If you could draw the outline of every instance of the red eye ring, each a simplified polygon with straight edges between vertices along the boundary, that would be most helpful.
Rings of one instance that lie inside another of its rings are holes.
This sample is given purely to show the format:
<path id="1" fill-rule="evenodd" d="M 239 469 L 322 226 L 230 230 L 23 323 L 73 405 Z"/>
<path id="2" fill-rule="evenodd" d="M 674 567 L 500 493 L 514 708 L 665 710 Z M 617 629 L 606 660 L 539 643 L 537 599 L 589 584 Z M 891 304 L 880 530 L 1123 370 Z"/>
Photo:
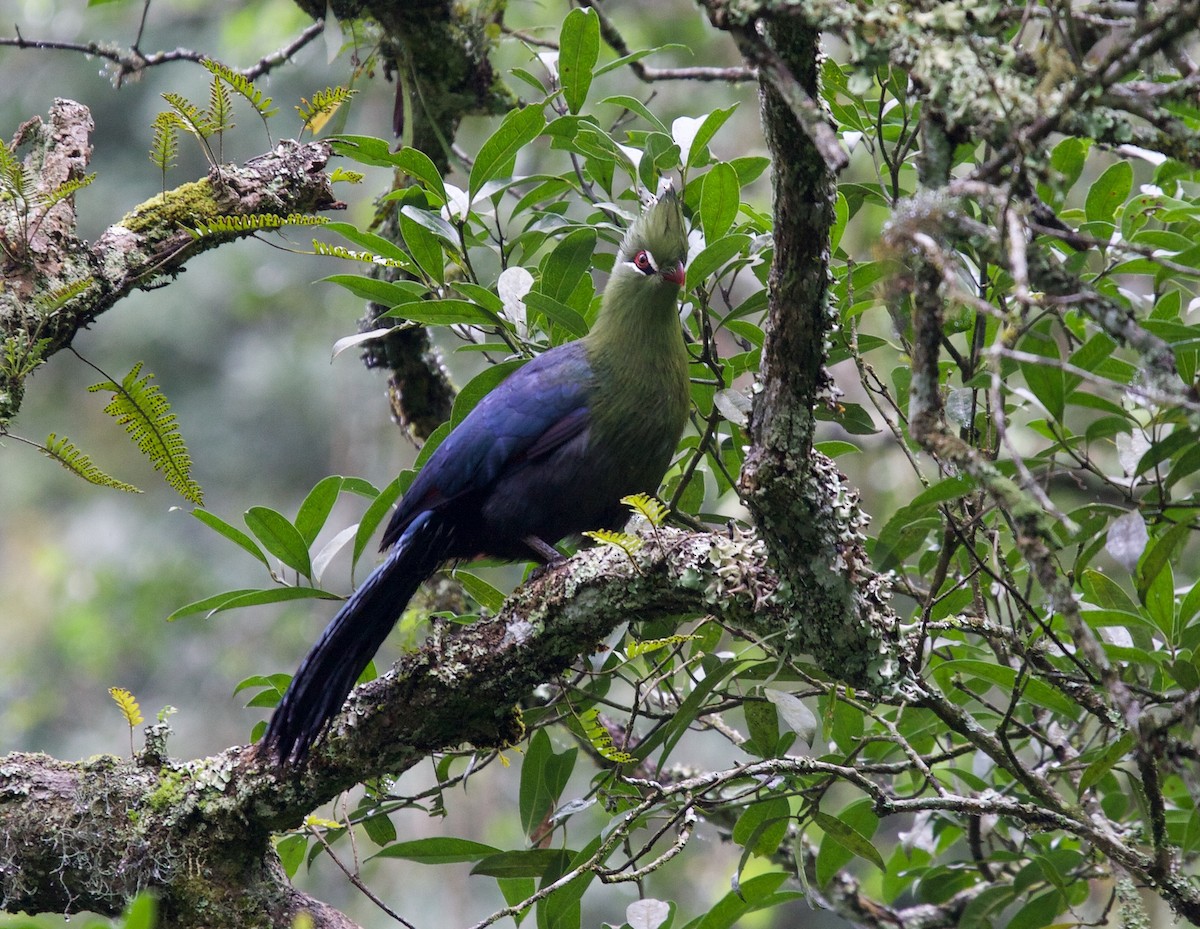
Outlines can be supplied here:
<path id="1" fill-rule="evenodd" d="M 646 250 L 639 250 L 633 257 L 632 262 L 637 269 L 645 274 L 650 274 L 655 273 L 656 269 L 650 256 Z"/>

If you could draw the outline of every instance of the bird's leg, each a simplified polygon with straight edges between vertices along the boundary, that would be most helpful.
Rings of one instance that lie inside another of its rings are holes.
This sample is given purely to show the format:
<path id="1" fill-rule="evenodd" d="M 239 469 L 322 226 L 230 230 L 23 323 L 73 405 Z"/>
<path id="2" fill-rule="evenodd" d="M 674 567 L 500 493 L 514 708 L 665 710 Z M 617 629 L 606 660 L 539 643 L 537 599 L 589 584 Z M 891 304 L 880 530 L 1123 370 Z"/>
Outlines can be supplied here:
<path id="1" fill-rule="evenodd" d="M 542 567 L 552 566 L 566 560 L 564 555 L 547 542 L 537 536 L 529 535 L 522 540 L 543 563 Z M 534 573 L 534 577 L 541 572 L 541 567 Z"/>

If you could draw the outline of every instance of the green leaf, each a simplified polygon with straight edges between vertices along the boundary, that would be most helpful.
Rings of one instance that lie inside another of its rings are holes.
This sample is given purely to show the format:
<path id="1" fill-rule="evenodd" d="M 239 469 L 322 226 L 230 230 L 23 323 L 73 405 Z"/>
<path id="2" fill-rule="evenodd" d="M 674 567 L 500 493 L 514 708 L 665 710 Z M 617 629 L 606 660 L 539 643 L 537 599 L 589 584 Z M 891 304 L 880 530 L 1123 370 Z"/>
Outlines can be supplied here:
<path id="1" fill-rule="evenodd" d="M 393 505 L 400 496 L 403 488 L 408 485 L 402 483 L 403 473 L 393 481 L 379 493 L 368 507 L 359 523 L 353 553 L 353 563 L 357 564 L 368 543 L 382 519 L 389 514 Z M 426 446 L 433 442 L 436 432 L 426 442 Z M 447 425 L 442 435 L 450 431 Z M 411 480 L 411 472 L 407 473 Z"/>
<path id="2" fill-rule="evenodd" d="M 740 884 L 736 891 L 732 891 L 724 896 L 702 917 L 691 925 L 696 929 L 731 929 L 748 913 L 771 905 L 775 902 L 782 902 L 782 898 L 791 899 L 801 894 L 789 895 L 775 894 L 788 876 L 781 872 L 770 872 L 758 875 Z"/>
<path id="3" fill-rule="evenodd" d="M 524 296 L 524 301 L 527 308 L 541 314 L 552 324 L 560 326 L 573 336 L 579 338 L 587 334 L 588 326 L 584 317 L 571 307 L 545 294 L 535 290 L 528 293 Z"/>
<path id="4" fill-rule="evenodd" d="M 496 316 L 477 304 L 458 299 L 441 299 L 411 301 L 394 306 L 384 313 L 378 319 L 395 318 L 403 319 L 426 326 L 470 325 L 490 327 L 500 325 L 500 321 Z"/>
<path id="5" fill-rule="evenodd" d="M 196 507 L 191 514 L 200 521 L 237 545 L 267 566 L 269 566 L 268 559 L 256 543 L 245 533 L 208 511 Z"/>
<path id="6" fill-rule="evenodd" d="M 137 487 L 114 478 L 101 470 L 93 463 L 88 455 L 80 450 L 66 437 L 60 437 L 50 432 L 42 449 L 43 454 L 58 462 L 67 470 L 93 484 L 132 493 L 142 493 Z"/>
<path id="7" fill-rule="evenodd" d="M 735 256 L 747 250 L 751 241 L 750 236 L 743 234 L 730 234 L 714 241 L 709 242 L 703 250 L 691 260 L 686 270 L 686 279 L 685 290 L 689 291 L 702 284 Z"/>
<path id="8" fill-rule="evenodd" d="M 1110 744 L 1100 756 L 1089 764 L 1080 778 L 1077 794 L 1082 795 L 1094 785 L 1098 783 L 1108 772 L 1132 750 L 1136 742 L 1136 736 L 1134 732 L 1127 730 L 1120 738 Z"/>
<path id="9" fill-rule="evenodd" d="M 505 851 L 483 858 L 471 871 L 472 875 L 490 876 L 499 879 L 524 878 L 539 878 L 548 872 L 560 873 L 565 870 L 572 854 L 569 850 L 554 848 L 533 848 L 519 851 Z"/>
<path id="10" fill-rule="evenodd" d="M 696 119 L 689 117 L 679 117 L 672 123 L 671 130 L 672 140 L 679 146 L 683 163 L 689 167 L 696 167 L 705 163 L 706 155 L 706 145 L 736 109 L 736 104 L 727 108 L 715 110 L 703 117 Z"/>
<path id="11" fill-rule="evenodd" d="M 559 753 L 554 752 L 545 730 L 539 729 L 532 735 L 522 766 L 519 799 L 519 806 L 522 829 L 526 836 L 534 840 L 539 839 L 545 818 L 549 815 L 565 787 L 575 763 L 578 750 L 573 748 Z"/>
<path id="12" fill-rule="evenodd" d="M 706 241 L 714 242 L 728 231 L 735 221 L 740 204 L 740 188 L 737 173 L 729 164 L 722 162 L 713 166 L 705 176 L 703 181 L 700 205 L 700 219 Z"/>
<path id="13" fill-rule="evenodd" d="M 1099 221 L 1112 222 L 1117 210 L 1125 201 L 1132 189 L 1133 179 L 1133 169 L 1128 161 L 1119 161 L 1110 166 L 1089 188 L 1085 203 L 1085 217 L 1090 222 Z"/>
<path id="14" fill-rule="evenodd" d="M 387 846 L 372 857 L 377 858 L 399 858 L 423 864 L 439 865 L 472 861 L 479 861 L 493 855 L 500 853 L 500 849 L 479 842 L 453 837 L 440 836 L 395 843 Z"/>
<path id="15" fill-rule="evenodd" d="M 732 834 L 733 841 L 755 855 L 762 857 L 770 856 L 776 852 L 786 834 L 791 815 L 790 807 L 786 799 L 781 797 L 772 797 L 749 805 L 735 823 Z"/>
<path id="16" fill-rule="evenodd" d="M 398 218 L 401 235 L 413 259 L 426 275 L 440 285 L 445 282 L 445 263 L 440 241 L 423 225 L 402 210 Z"/>
<path id="17" fill-rule="evenodd" d="M 947 680 L 950 675 L 957 674 L 982 679 L 1010 693 L 1016 688 L 1018 673 L 1016 669 L 986 661 L 971 659 L 954 659 L 939 664 L 934 672 L 939 679 Z M 1021 694 L 1022 698 L 1073 719 L 1079 715 L 1080 708 L 1075 702 L 1039 678 L 1025 676 L 1021 682 Z"/>
<path id="18" fill-rule="evenodd" d="M 275 844 L 275 849 L 289 878 L 295 877 L 304 861 L 308 845 L 308 837 L 303 834 L 282 836 Z"/>
<path id="19" fill-rule="evenodd" d="M 326 521 L 342 489 L 343 479 L 337 475 L 331 475 L 318 482 L 308 494 L 298 510 L 295 527 L 306 546 L 311 547 Z"/>
<path id="20" fill-rule="evenodd" d="M 394 155 L 392 162 L 396 167 L 410 176 L 420 180 L 426 188 L 438 195 L 443 203 L 448 200 L 443 178 L 430 158 L 423 151 L 410 147 L 405 147 Z"/>
<path id="21" fill-rule="evenodd" d="M 470 172 L 468 188 L 469 199 L 473 202 L 475 195 L 486 182 L 511 171 L 511 165 L 518 151 L 537 137 L 545 126 L 545 117 L 541 105 L 532 105 L 509 112 L 498 128 L 482 145 Z"/>
<path id="22" fill-rule="evenodd" d="M 310 577 L 312 570 L 308 547 L 302 535 L 288 519 L 276 511 L 266 507 L 256 506 L 251 508 L 243 515 L 247 526 L 267 551 L 274 555 L 285 565 L 292 568 L 305 577 Z"/>
<path id="23" fill-rule="evenodd" d="M 619 106 L 638 115 L 647 122 L 657 131 L 665 135 L 669 135 L 669 129 L 639 99 L 626 95 L 614 95 L 601 100 L 599 104 L 609 104 Z"/>
<path id="24" fill-rule="evenodd" d="M 542 266 L 540 279 L 535 289 L 560 303 L 566 304 L 583 276 L 591 266 L 597 240 L 596 230 L 589 226 L 571 232 L 562 239 L 547 256 Z"/>
<path id="25" fill-rule="evenodd" d="M 598 58 L 600 43 L 600 27 L 598 15 L 592 9 L 574 8 L 565 18 L 560 32 L 558 70 L 564 98 L 571 112 L 578 113 L 585 101 L 593 79 L 593 71 Z"/>
<path id="26" fill-rule="evenodd" d="M 486 581 L 472 573 L 464 570 L 456 570 L 454 576 L 463 586 L 469 595 L 475 599 L 479 604 L 493 613 L 497 612 L 501 609 L 506 598 L 504 593 Z"/>
<path id="27" fill-rule="evenodd" d="M 360 298 L 388 307 L 418 300 L 429 293 L 429 286 L 417 281 L 386 281 L 361 275 L 343 274 L 336 274 L 321 278 L 321 282 L 335 283 Z"/>
<path id="28" fill-rule="evenodd" d="M 817 810 L 812 813 L 813 822 L 825 833 L 825 837 L 853 854 L 873 864 L 882 871 L 886 871 L 886 865 L 881 855 L 868 838 L 841 819 Z"/>
<path id="29" fill-rule="evenodd" d="M 237 608 L 307 599 L 341 600 L 342 598 L 336 594 L 313 587 L 294 587 L 277 586 L 269 588 L 233 590 L 212 596 L 177 609 L 166 618 L 169 622 L 191 615 L 202 613 L 209 615 Z"/>

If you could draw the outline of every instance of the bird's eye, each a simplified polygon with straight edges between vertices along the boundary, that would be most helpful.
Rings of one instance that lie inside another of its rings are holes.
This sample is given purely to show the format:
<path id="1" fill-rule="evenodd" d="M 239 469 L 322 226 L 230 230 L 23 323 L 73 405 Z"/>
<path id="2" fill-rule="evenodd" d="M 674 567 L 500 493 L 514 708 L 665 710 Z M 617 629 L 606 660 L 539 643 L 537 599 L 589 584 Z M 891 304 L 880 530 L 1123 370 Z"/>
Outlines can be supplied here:
<path id="1" fill-rule="evenodd" d="M 657 270 L 647 250 L 639 250 L 633 257 L 633 263 L 636 268 L 643 273 L 648 275 L 653 273 Z"/>

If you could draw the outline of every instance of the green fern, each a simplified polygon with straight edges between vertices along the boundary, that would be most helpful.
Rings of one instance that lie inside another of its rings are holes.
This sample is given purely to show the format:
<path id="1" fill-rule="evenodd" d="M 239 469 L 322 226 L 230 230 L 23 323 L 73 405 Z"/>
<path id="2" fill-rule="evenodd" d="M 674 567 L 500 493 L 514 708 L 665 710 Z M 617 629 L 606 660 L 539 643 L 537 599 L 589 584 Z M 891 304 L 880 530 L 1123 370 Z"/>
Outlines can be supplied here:
<path id="1" fill-rule="evenodd" d="M 642 539 L 634 535 L 618 531 L 606 530 L 584 531 L 582 535 L 588 537 L 601 544 L 615 547 L 621 549 L 632 561 L 632 556 L 643 544 Z"/>
<path id="2" fill-rule="evenodd" d="M 210 85 L 210 102 L 206 113 L 215 133 L 221 133 L 235 127 L 232 117 L 232 102 L 225 85 L 218 77 L 214 76 Z"/>
<path id="3" fill-rule="evenodd" d="M 206 110 L 201 109 L 181 95 L 173 92 L 162 93 L 162 95 L 178 117 L 182 128 L 203 140 L 212 135 L 216 130 Z"/>
<path id="4" fill-rule="evenodd" d="M 634 512 L 641 515 L 654 527 L 660 527 L 665 521 L 669 512 L 668 508 L 659 500 L 644 493 L 639 493 L 621 498 L 620 502 L 626 504 Z"/>
<path id="5" fill-rule="evenodd" d="M 190 476 L 191 460 L 166 397 L 156 385 L 151 383 L 153 374 L 138 378 L 142 365 L 139 361 L 119 384 L 111 380 L 90 386 L 89 392 L 110 391 L 114 394 L 104 411 L 123 425 L 141 453 L 149 459 L 156 471 L 162 471 L 165 482 L 194 505 L 202 505 L 202 488 Z"/>
<path id="6" fill-rule="evenodd" d="M 340 87 L 327 87 L 325 90 L 314 93 L 312 100 L 301 98 L 301 104 L 295 107 L 302 120 L 301 136 L 306 129 L 314 135 L 318 134 L 340 106 L 352 98 L 358 91 Z"/>
<path id="7" fill-rule="evenodd" d="M 330 176 L 331 182 L 345 182 L 353 184 L 358 184 L 362 182 L 365 176 L 363 173 L 345 169 L 339 166 L 333 170 Z"/>
<path id="8" fill-rule="evenodd" d="M 633 755 L 615 749 L 613 740 L 608 731 L 600 721 L 598 712 L 594 708 L 586 711 L 579 718 L 580 723 L 589 742 L 601 757 L 611 762 L 619 764 L 633 763 L 637 760 Z"/>
<path id="9" fill-rule="evenodd" d="M 34 305 L 40 316 L 47 317 L 87 290 L 95 281 L 94 277 L 88 275 L 46 293 L 39 293 L 34 298 Z"/>
<path id="10" fill-rule="evenodd" d="M 95 485 L 107 487 L 132 493 L 143 493 L 137 487 L 112 477 L 95 466 L 88 455 L 82 452 L 66 437 L 59 438 L 52 432 L 47 437 L 45 445 L 42 449 L 43 453 L 57 462 L 72 473 Z"/>
<path id="11" fill-rule="evenodd" d="M 35 339 L 27 332 L 22 331 L 6 337 L 0 345 L 3 351 L 0 355 L 0 372 L 7 380 L 20 381 L 45 362 L 45 353 L 50 343 L 48 338 Z"/>
<path id="12" fill-rule="evenodd" d="M 56 205 L 92 183 L 97 175 L 93 173 L 80 178 L 72 179 L 62 182 L 46 193 L 43 199 L 39 200 L 38 207 L 44 214 Z"/>
<path id="13" fill-rule="evenodd" d="M 369 263 L 384 267 L 408 268 L 406 264 L 400 261 L 383 257 L 370 252 L 353 251 L 342 246 L 330 245 L 315 239 L 313 241 L 314 254 L 321 256 L 337 257 L 342 259 Z"/>
<path id="14" fill-rule="evenodd" d="M 661 649 L 697 639 L 700 636 L 688 634 L 677 634 L 660 638 L 628 642 L 625 647 L 626 657 L 632 659 Z"/>
<path id="15" fill-rule="evenodd" d="M 272 101 L 271 97 L 264 97 L 261 91 L 248 79 L 238 72 L 220 62 L 207 58 L 202 61 L 203 66 L 247 101 L 264 121 L 278 111 L 271 108 Z"/>
<path id="16" fill-rule="evenodd" d="M 165 179 L 167 171 L 175 165 L 179 147 L 178 134 L 182 122 L 174 111 L 163 111 L 157 115 L 152 125 L 154 135 L 150 151 L 150 160 L 159 168 L 163 178 L 163 192 L 165 197 L 166 183 Z"/>
<path id="17" fill-rule="evenodd" d="M 317 226 L 326 224 L 329 220 L 325 217 L 319 217 L 297 213 L 293 213 L 283 217 L 273 214 L 223 215 L 204 222 L 189 230 L 190 234 L 196 239 L 208 236 L 248 232 L 266 229 L 276 229 L 288 226 Z"/>

